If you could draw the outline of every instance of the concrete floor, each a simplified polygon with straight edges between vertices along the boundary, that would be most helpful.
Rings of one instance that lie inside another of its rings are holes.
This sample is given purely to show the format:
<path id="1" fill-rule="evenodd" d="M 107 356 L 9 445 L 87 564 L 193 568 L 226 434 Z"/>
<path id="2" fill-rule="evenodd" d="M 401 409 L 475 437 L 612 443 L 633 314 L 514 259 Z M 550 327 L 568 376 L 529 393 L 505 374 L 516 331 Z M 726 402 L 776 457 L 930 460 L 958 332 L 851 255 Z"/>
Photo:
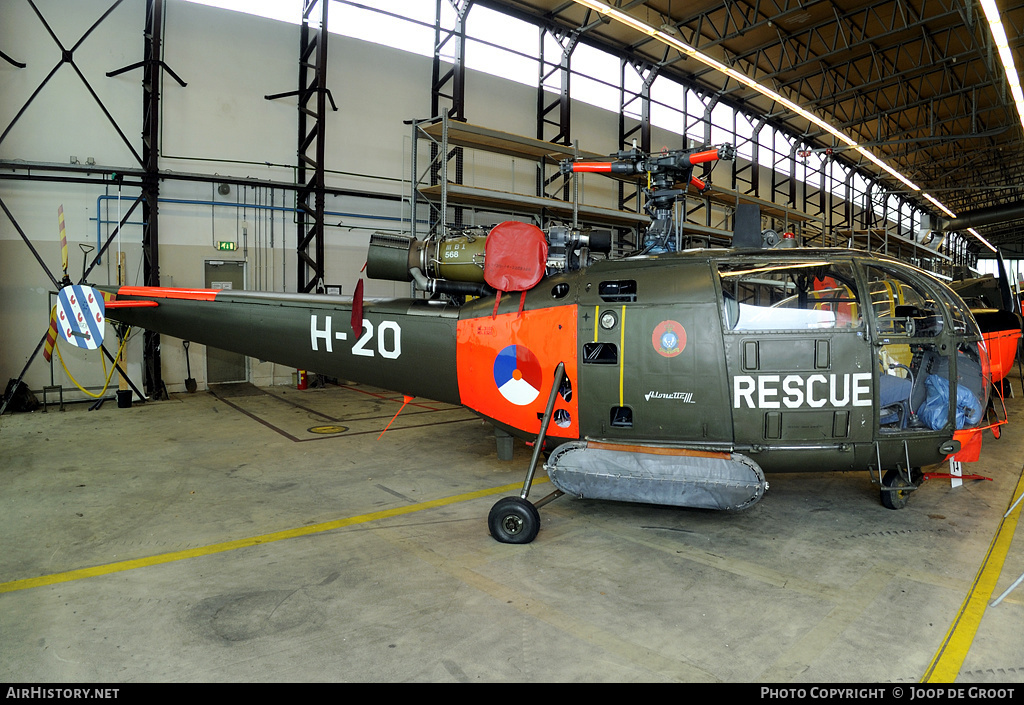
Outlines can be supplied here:
<path id="1" fill-rule="evenodd" d="M 518 443 L 514 462 L 498 461 L 491 428 L 461 408 L 416 400 L 381 439 L 376 436 L 400 406 L 401 398 L 356 385 L 302 391 L 242 386 L 121 409 L 111 401 L 95 412 L 78 403 L 61 412 L 4 415 L 0 426 L 0 682 L 108 682 L 494 681 L 812 683 L 917 683 L 939 653 L 937 678 L 967 684 L 1024 683 L 1024 585 L 995 607 L 988 605 L 1024 571 L 1024 541 L 1012 520 L 985 560 L 1022 473 L 1024 395 L 1008 401 L 1011 421 L 997 442 L 987 434 L 982 460 L 965 469 L 994 478 L 953 489 L 945 479 L 926 482 L 903 511 L 885 510 L 866 473 L 772 475 L 767 496 L 749 511 L 726 513 L 561 498 L 541 510 L 542 530 L 534 544 L 500 545 L 487 534 L 486 515 L 498 497 L 519 492 L 530 450 Z"/>

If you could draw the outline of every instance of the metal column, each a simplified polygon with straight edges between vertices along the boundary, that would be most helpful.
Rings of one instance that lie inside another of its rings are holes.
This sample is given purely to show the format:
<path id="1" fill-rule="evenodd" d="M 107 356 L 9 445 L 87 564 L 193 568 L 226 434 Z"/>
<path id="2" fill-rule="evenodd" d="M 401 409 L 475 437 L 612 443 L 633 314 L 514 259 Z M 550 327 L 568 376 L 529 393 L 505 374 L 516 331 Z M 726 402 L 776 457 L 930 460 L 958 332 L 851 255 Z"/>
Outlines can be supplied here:
<path id="1" fill-rule="evenodd" d="M 474 0 L 436 0 L 435 35 L 431 85 L 431 117 L 465 122 L 465 20 Z M 443 179 L 451 183 L 462 184 L 464 176 L 464 151 L 462 147 L 455 147 L 447 151 L 443 156 L 446 167 L 442 175 L 438 144 L 431 142 L 431 184 L 436 185 Z M 455 23 L 452 29 L 442 29 L 442 10 L 445 2 L 455 11 Z M 463 223 L 463 207 L 454 207 L 453 222 L 457 227 Z M 443 71 L 442 53 L 447 46 L 451 55 L 451 67 Z M 448 213 L 443 213 L 439 223 L 446 226 Z M 455 159 L 455 169 L 447 168 L 447 162 Z M 447 139 L 442 142 L 447 145 Z"/>
<path id="2" fill-rule="evenodd" d="M 539 28 L 539 77 L 537 93 L 537 121 L 536 138 L 562 145 L 570 145 L 571 110 L 570 91 L 571 72 L 570 68 L 571 56 L 578 42 L 578 32 L 568 32 L 543 27 Z M 549 165 L 541 163 L 538 168 L 537 176 L 536 195 L 570 200 L 569 187 L 570 176 L 561 174 L 556 164 Z M 546 58 L 547 41 L 549 37 L 558 47 L 558 57 Z M 554 83 L 557 77 L 557 95 L 549 100 L 544 87 Z"/>
<path id="3" fill-rule="evenodd" d="M 163 21 L 163 0 L 148 0 L 146 9 L 145 60 L 143 87 L 143 164 L 145 172 L 143 179 L 143 277 L 145 286 L 160 286 L 158 207 L 159 185 L 159 160 L 160 70 Z M 159 334 L 146 329 L 144 336 L 144 389 L 150 397 L 166 397 L 166 390 L 162 378 Z"/>
<path id="4" fill-rule="evenodd" d="M 297 206 L 299 213 L 299 235 L 297 243 L 297 292 L 308 293 L 323 287 L 325 250 L 324 239 L 325 181 L 324 166 L 326 125 L 328 44 L 328 0 L 304 0 L 300 43 L 298 106 L 298 177 Z M 310 22 L 318 8 L 318 25 Z"/>

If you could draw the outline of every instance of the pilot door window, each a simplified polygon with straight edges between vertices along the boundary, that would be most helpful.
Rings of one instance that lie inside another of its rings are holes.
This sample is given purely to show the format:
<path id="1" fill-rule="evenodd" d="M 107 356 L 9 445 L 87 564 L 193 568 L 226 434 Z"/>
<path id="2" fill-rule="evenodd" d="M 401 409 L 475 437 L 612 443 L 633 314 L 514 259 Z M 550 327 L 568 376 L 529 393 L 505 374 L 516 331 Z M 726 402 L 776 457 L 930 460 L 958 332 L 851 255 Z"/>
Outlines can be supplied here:
<path id="1" fill-rule="evenodd" d="M 872 312 L 877 335 L 882 338 L 889 336 L 906 337 L 933 337 L 941 333 L 943 325 L 941 310 L 934 299 L 921 293 L 912 285 L 883 270 L 873 267 L 868 267 L 868 286 Z"/>
<path id="2" fill-rule="evenodd" d="M 857 300 L 855 280 L 850 264 L 819 261 L 765 264 L 755 262 L 746 264 L 722 263 L 718 267 L 723 293 L 724 315 L 728 331 L 831 330 L 860 328 L 862 324 L 862 308 Z"/>
<path id="3" fill-rule="evenodd" d="M 910 282 L 899 275 L 878 267 L 868 266 L 866 270 L 878 370 L 879 428 L 884 433 L 939 430 L 948 424 L 950 361 L 941 337 L 944 329 L 943 306 L 936 298 L 935 292 L 929 290 L 920 282 Z"/>

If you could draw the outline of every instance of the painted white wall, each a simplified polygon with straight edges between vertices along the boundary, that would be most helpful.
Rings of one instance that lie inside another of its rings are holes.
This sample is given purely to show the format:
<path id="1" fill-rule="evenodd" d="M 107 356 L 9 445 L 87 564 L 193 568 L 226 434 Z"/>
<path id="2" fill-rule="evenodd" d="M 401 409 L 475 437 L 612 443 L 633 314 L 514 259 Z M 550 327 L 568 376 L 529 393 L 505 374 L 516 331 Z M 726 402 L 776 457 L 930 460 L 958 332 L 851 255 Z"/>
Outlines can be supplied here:
<path id="1" fill-rule="evenodd" d="M 296 98 L 265 100 L 264 95 L 294 90 L 298 73 L 299 26 L 175 0 L 165 2 L 164 60 L 188 85 L 183 88 L 167 76 L 162 83 L 161 170 L 293 182 L 297 131 Z M 61 65 L 0 143 L 0 159 L 68 164 L 72 157 L 106 166 L 140 167 L 142 112 L 141 68 L 110 78 L 104 74 L 143 59 L 143 3 L 123 3 L 74 50 L 73 59 L 128 140 L 122 139 L 69 64 Z M 404 120 L 429 117 L 431 60 L 397 50 L 332 34 L 329 41 L 328 83 L 340 110 L 327 114 L 327 166 L 330 186 L 398 195 L 408 193 L 411 129 Z M 161 185 L 161 199 L 215 202 L 217 206 L 161 202 L 160 239 L 161 281 L 168 286 L 202 286 L 204 260 L 247 259 L 250 288 L 295 291 L 295 229 L 290 212 L 238 208 L 237 203 L 294 207 L 292 194 L 260 187 L 234 188 L 224 197 L 208 184 L 168 180 Z M 0 198 L 55 276 L 61 276 L 56 207 L 64 205 L 72 278 L 78 280 L 82 265 L 81 244 L 94 246 L 113 232 L 113 221 L 128 210 L 138 191 L 113 185 L 96 186 L 0 180 Z M 0 295 L 7 304 L 0 308 L 0 380 L 17 376 L 45 331 L 53 286 L 9 218 L 0 215 Z M 60 51 L 28 3 L 11 1 L 0 7 L 0 46 L 28 68 L 0 65 L 0 129 L 4 129 L 60 60 Z M 326 252 L 327 280 L 350 294 L 365 260 L 369 234 L 376 230 L 403 228 L 403 205 L 375 199 L 330 198 Z M 497 77 L 469 71 L 466 116 L 473 122 L 516 134 L 533 135 L 535 128 L 535 90 Z M 62 43 L 69 49 L 110 6 L 108 0 L 37 0 L 37 7 Z M 467 182 L 504 189 L 510 177 L 527 193 L 532 187 L 536 165 L 471 153 Z M 573 107 L 574 130 L 584 149 L 603 152 L 615 150 L 616 116 L 579 103 Z M 141 207 L 111 249 L 124 251 L 126 283 L 141 283 Z M 70 372 L 88 388 L 104 384 L 100 353 L 78 351 L 65 344 L 61 349 Z M 186 362 L 180 341 L 162 337 L 163 374 L 171 392 L 183 389 Z M 58 363 L 51 369 L 39 355 L 24 380 L 36 391 L 53 381 L 64 386 L 67 399 L 78 396 Z M 292 370 L 253 362 L 251 376 L 256 383 L 290 382 Z M 404 296 L 409 285 L 367 280 L 366 296 Z M 115 256 L 108 256 L 88 277 L 93 284 L 116 283 Z M 587 200 L 614 199 L 614 184 L 595 178 L 585 186 Z M 191 374 L 203 384 L 205 376 L 203 347 L 190 348 Z M 216 242 L 236 240 L 240 250 L 218 253 Z M 130 343 L 130 359 L 141 360 L 141 335 Z"/>

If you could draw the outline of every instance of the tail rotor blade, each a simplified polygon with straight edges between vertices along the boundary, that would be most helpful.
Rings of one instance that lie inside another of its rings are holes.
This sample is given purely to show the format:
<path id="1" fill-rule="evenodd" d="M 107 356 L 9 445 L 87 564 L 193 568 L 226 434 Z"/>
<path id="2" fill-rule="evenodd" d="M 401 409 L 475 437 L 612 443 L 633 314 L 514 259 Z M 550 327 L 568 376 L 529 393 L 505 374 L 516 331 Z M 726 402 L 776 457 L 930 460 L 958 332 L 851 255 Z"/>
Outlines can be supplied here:
<path id="1" fill-rule="evenodd" d="M 68 252 L 66 230 L 65 220 L 62 203 L 58 208 L 58 218 L 61 246 L 62 262 L 62 266 L 64 277 L 64 282 L 69 281 L 68 276 Z"/>
<path id="2" fill-rule="evenodd" d="M 45 341 L 43 351 L 43 355 L 46 362 L 51 362 L 52 354 L 58 335 L 59 335 L 57 321 L 57 309 L 55 305 L 51 310 L 48 330 L 45 337 Z"/>

